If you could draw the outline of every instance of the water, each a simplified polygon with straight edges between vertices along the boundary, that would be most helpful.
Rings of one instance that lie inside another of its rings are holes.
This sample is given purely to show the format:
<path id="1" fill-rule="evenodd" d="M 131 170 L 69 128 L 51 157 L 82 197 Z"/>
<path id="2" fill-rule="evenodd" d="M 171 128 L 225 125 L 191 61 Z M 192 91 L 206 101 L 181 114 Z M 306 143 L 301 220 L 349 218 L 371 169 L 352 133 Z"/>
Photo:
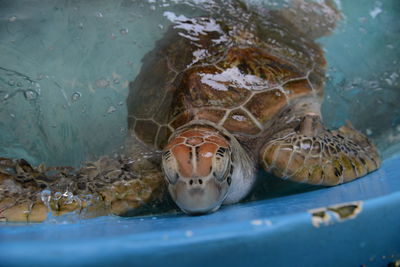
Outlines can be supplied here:
<path id="1" fill-rule="evenodd" d="M 95 4 L 78 1 L 2 1 L 0 11 L 1 22 L 0 27 L 0 117 L 0 155 L 13 158 L 24 158 L 34 164 L 45 163 L 49 165 L 78 165 L 85 160 L 94 160 L 101 155 L 118 153 L 123 144 L 126 133 L 126 110 L 125 101 L 128 91 L 127 85 L 139 71 L 143 55 L 154 47 L 155 41 L 161 38 L 170 24 L 169 15 L 190 17 L 216 10 L 214 2 L 192 1 L 181 2 L 175 1 L 99 1 Z M 364 5 L 355 7 L 345 1 L 336 1 L 344 12 L 344 18 L 332 36 L 320 39 L 326 50 L 329 67 L 323 114 L 326 122 L 333 127 L 339 126 L 347 119 L 374 140 L 385 156 L 396 151 L 391 147 L 400 141 L 400 93 L 399 48 L 400 40 L 398 33 L 400 28 L 398 20 L 389 10 L 400 10 L 399 3 L 395 1 L 370 1 Z M 256 5 L 275 7 L 286 5 L 284 1 L 251 1 Z"/>
<path id="2" fill-rule="evenodd" d="M 324 118 L 331 126 L 336 127 L 343 123 L 346 119 L 350 120 L 356 127 L 370 137 L 377 145 L 383 157 L 386 158 L 399 151 L 400 131 L 400 42 L 399 34 L 400 22 L 397 15 L 400 10 L 400 1 L 366 1 L 361 5 L 355 5 L 347 1 L 341 1 L 341 9 L 345 11 L 343 21 L 331 37 L 324 38 L 321 42 L 324 46 L 329 67 L 326 89 L 326 99 L 323 109 Z"/>
<path id="3" fill-rule="evenodd" d="M 24 158 L 35 165 L 44 162 L 48 165 L 77 165 L 84 160 L 95 159 L 101 155 L 117 153 L 123 144 L 126 133 L 126 108 L 125 104 L 128 82 L 134 79 L 140 68 L 142 56 L 154 46 L 154 42 L 162 36 L 169 22 L 162 14 L 162 10 L 142 1 L 118 1 L 114 2 L 98 1 L 96 5 L 92 3 L 79 1 L 2 1 L 0 9 L 0 45 L 1 49 L 0 58 L 0 117 L 0 155 L 13 158 Z"/>
<path id="4" fill-rule="evenodd" d="M 154 47 L 155 41 L 161 38 L 171 23 L 171 18 L 188 17 L 217 13 L 227 7 L 217 1 L 113 1 L 99 0 L 95 3 L 84 1 L 9 1 L 0 2 L 0 156 L 25 159 L 34 165 L 44 163 L 48 166 L 66 165 L 79 166 L 82 161 L 98 159 L 102 155 L 116 156 L 124 149 L 127 132 L 127 114 L 125 100 L 128 93 L 128 83 L 133 80 L 140 70 L 142 57 Z M 332 35 L 319 40 L 326 51 L 328 68 L 323 117 L 328 126 L 336 128 L 349 120 L 376 143 L 382 155 L 386 158 L 400 151 L 400 42 L 400 23 L 396 16 L 400 11 L 400 3 L 396 1 L 367 1 L 361 6 L 337 0 L 337 5 L 344 11 L 342 20 Z M 250 1 L 257 9 L 286 7 L 288 1 Z M 267 185 L 273 197 L 275 189 L 289 187 L 286 182 L 274 186 Z"/>
<path id="5" fill-rule="evenodd" d="M 3 264 L 16 265 L 42 265 L 52 263 L 62 266 L 71 265 L 125 264 L 146 265 L 167 261 L 177 266 L 206 262 L 239 264 L 248 260 L 272 258 L 268 263 L 286 261 L 288 266 L 296 265 L 299 259 L 316 266 L 327 265 L 326 259 L 332 259 L 333 265 L 355 266 L 365 264 L 369 266 L 384 266 L 400 257 L 396 235 L 398 231 L 398 213 L 392 211 L 398 207 L 400 183 L 398 177 L 399 156 L 390 157 L 400 151 L 400 67 L 400 2 L 396 0 L 375 0 L 353 1 L 336 0 L 344 14 L 344 18 L 332 36 L 319 39 L 326 51 L 328 73 L 323 114 L 325 122 L 332 127 L 339 127 L 347 118 L 375 142 L 385 159 L 382 168 L 362 179 L 336 187 L 281 197 L 292 192 L 285 181 L 272 183 L 265 187 L 272 198 L 224 207 L 219 212 L 204 216 L 189 217 L 172 215 L 152 217 L 128 218 L 109 216 L 83 220 L 75 214 L 48 217 L 46 223 L 33 225 L 2 225 L 0 232 L 0 257 Z M 126 107 L 127 85 L 139 72 L 143 55 L 154 47 L 154 42 L 163 36 L 170 23 L 164 12 L 191 17 L 209 12 L 212 1 L 133 1 L 1 0 L 0 5 L 0 157 L 24 158 L 35 165 L 43 162 L 47 165 L 78 165 L 85 160 L 95 160 L 105 154 L 113 156 L 123 150 L 126 133 Z M 362 213 L 355 219 L 316 229 L 311 226 L 307 210 L 355 200 L 364 200 Z M 252 3 L 275 8 L 286 5 L 285 1 L 271 1 L 251 0 Z M 46 204 L 50 192 L 43 191 L 42 196 Z M 309 251 L 316 251 L 315 256 L 309 257 Z M 65 198 L 72 199 L 67 191 Z M 297 246 L 303 242 L 310 245 Z"/>

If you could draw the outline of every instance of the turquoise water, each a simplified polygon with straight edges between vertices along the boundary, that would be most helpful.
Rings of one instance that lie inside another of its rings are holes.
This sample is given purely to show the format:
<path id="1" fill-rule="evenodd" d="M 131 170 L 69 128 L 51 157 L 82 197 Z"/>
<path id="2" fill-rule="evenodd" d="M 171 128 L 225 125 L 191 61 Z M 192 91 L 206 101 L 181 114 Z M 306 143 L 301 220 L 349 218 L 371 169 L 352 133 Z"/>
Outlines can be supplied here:
<path id="1" fill-rule="evenodd" d="M 400 0 L 337 1 L 343 13 L 343 19 L 333 34 L 320 40 L 325 49 L 328 62 L 328 73 L 323 114 L 325 122 L 332 127 L 338 127 L 347 119 L 369 136 L 378 146 L 385 159 L 382 168 L 364 178 L 341 186 L 266 199 L 224 207 L 219 212 L 205 216 L 190 217 L 178 215 L 125 218 L 110 216 L 78 221 L 62 218 L 35 225 L 1 225 L 0 230 L 0 265 L 91 265 L 131 264 L 141 266 L 167 262 L 175 266 L 223 264 L 234 266 L 254 261 L 262 266 L 296 266 L 300 262 L 310 266 L 382 266 L 400 258 L 398 237 L 400 233 L 398 207 L 400 203 L 399 163 L 400 139 Z M 154 42 L 163 36 L 170 22 L 163 14 L 166 10 L 189 17 L 208 13 L 213 1 L 101 1 L 45 1 L 1 0 L 0 5 L 0 156 L 24 158 L 36 165 L 44 161 L 48 165 L 79 165 L 81 161 L 96 159 L 102 154 L 115 155 L 123 149 L 126 132 L 126 110 L 125 101 L 128 91 L 127 84 L 139 72 L 143 55 L 154 47 Z M 354 219 L 316 228 L 311 225 L 308 209 L 350 201 L 364 201 L 362 213 Z M 257 4 L 274 7 L 285 5 L 284 1 L 250 1 Z M 282 182 L 269 187 L 270 192 L 288 185 Z"/>
<path id="2" fill-rule="evenodd" d="M 85 1 L 12 1 L 3 0 L 0 5 L 0 156 L 16 158 L 24 158 L 34 164 L 44 163 L 48 165 L 78 165 L 85 160 L 96 160 L 101 154 L 113 155 L 122 151 L 127 130 L 125 98 L 128 92 L 127 83 L 134 79 L 140 68 L 143 55 L 154 47 L 155 41 L 161 38 L 171 23 L 164 14 L 165 10 L 189 17 L 215 12 L 222 5 L 212 1 Z M 323 113 L 326 123 L 333 127 L 339 126 L 347 119 L 374 140 L 385 157 L 399 150 L 393 146 L 400 142 L 400 102 L 399 78 L 400 30 L 398 15 L 400 11 L 399 1 L 364 1 L 361 6 L 348 1 L 335 1 L 344 13 L 343 18 L 333 35 L 320 39 L 325 49 L 329 67 Z M 285 5 L 286 1 L 250 1 L 255 5 L 275 7 Z"/>
<path id="3" fill-rule="evenodd" d="M 0 28 L 0 97 L 1 101 L 0 110 L 0 155 L 18 158 L 22 157 L 35 164 L 44 162 L 48 165 L 77 165 L 84 160 L 95 159 L 104 154 L 111 155 L 119 152 L 126 136 L 126 108 L 125 101 L 128 91 L 128 82 L 134 79 L 140 68 L 143 55 L 154 47 L 154 42 L 162 37 L 165 29 L 170 23 L 162 14 L 163 8 L 141 1 L 95 1 L 53 1 L 1 1 L 0 8 L 1 23 Z"/>
<path id="4" fill-rule="evenodd" d="M 326 89 L 326 101 L 323 107 L 324 120 L 332 126 L 337 127 L 347 119 L 351 121 L 355 126 L 369 136 L 377 145 L 382 155 L 386 158 L 400 151 L 399 143 L 400 139 L 400 30 L 400 1 L 364 1 L 357 3 L 350 1 L 339 1 L 343 14 L 343 20 L 332 36 L 322 39 L 321 42 L 326 50 L 326 55 L 329 68 Z"/>

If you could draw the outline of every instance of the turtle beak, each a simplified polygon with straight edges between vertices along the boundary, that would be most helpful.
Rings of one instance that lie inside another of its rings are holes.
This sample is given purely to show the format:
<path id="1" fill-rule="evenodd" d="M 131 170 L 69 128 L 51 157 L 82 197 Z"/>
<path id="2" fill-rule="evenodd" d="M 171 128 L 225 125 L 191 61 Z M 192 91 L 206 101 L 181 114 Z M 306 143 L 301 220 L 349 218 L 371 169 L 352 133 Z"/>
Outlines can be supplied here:
<path id="1" fill-rule="evenodd" d="M 183 180 L 179 181 L 174 185 L 169 185 L 168 188 L 171 196 L 174 200 L 181 210 L 188 214 L 194 214 L 192 215 L 209 213 L 218 210 L 226 196 L 227 195 L 228 187 L 222 185 L 213 179 L 208 179 L 205 183 L 203 178 L 194 178 L 187 181 Z"/>

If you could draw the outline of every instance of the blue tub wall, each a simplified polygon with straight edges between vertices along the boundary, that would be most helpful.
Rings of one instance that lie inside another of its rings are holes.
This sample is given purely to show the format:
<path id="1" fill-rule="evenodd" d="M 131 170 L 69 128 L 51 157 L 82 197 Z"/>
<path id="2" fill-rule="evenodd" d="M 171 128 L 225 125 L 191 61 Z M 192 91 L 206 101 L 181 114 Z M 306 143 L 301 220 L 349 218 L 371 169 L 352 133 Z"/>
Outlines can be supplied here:
<path id="1" fill-rule="evenodd" d="M 337 187 L 266 200 L 224 207 L 221 211 L 210 215 L 190 217 L 184 215 L 135 218 L 103 217 L 65 224 L 61 221 L 32 225 L 14 225 L 0 227 L 0 257 L 5 265 L 22 265 L 28 262 L 33 265 L 56 264 L 61 266 L 74 265 L 95 265 L 130 264 L 136 266 L 156 266 L 162 262 L 168 262 L 177 266 L 193 265 L 198 266 L 228 264 L 235 266 L 242 266 L 250 263 L 254 266 L 325 266 L 381 266 L 400 258 L 400 214 L 398 210 L 400 203 L 400 179 L 398 169 L 400 157 L 395 157 L 385 161 L 380 170 L 362 179 Z M 361 204 L 361 211 L 356 217 L 340 221 L 332 214 L 328 224 L 313 225 L 310 210 L 339 203 L 351 203 L 358 200 Z"/>

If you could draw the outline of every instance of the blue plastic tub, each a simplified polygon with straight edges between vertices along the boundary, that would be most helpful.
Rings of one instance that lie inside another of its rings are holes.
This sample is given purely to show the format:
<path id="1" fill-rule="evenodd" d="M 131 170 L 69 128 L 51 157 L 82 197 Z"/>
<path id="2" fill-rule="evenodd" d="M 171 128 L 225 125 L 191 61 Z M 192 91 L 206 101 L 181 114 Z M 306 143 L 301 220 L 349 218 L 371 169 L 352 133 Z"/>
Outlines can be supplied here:
<path id="1" fill-rule="evenodd" d="M 166 263 L 175 266 L 338 266 L 383 266 L 400 258 L 400 176 L 399 172 L 400 156 L 385 160 L 380 170 L 364 178 L 342 186 L 226 207 L 213 214 L 202 216 L 189 217 L 184 215 L 135 218 L 104 217 L 63 224 L 10 225 L 0 227 L 0 257 L 2 266 L 19 265 L 45 265 L 56 266 L 105 265 L 158 266 Z M 352 204 L 355 200 L 360 207 L 360 212 L 353 217 L 339 221 L 333 212 L 327 212 L 330 219 L 319 224 L 312 220 L 312 213 L 308 210 L 343 203 Z"/>
<path id="2" fill-rule="evenodd" d="M 42 224 L 0 224 L 0 266 L 61 266 L 82 265 L 185 266 L 385 266 L 400 259 L 400 88 L 399 84 L 400 44 L 400 4 L 399 0 L 377 1 L 337 1 L 344 15 L 343 20 L 333 35 L 320 40 L 326 50 L 329 67 L 325 102 L 323 108 L 324 119 L 331 127 L 337 127 L 348 119 L 376 142 L 384 158 L 382 166 L 379 170 L 361 179 L 337 187 L 314 190 L 271 192 L 259 200 L 225 207 L 216 213 L 202 216 L 168 215 L 126 218 L 109 216 L 77 221 L 54 218 Z M 0 107 L 0 156 L 23 157 L 33 163 L 66 164 L 76 165 L 84 159 L 95 158 L 104 153 L 117 153 L 126 133 L 126 109 L 123 105 L 127 90 L 125 85 L 140 68 L 140 59 L 162 35 L 169 23 L 162 15 L 164 11 L 174 10 L 175 14 L 198 15 L 194 0 L 179 4 L 174 1 L 52 1 L 4 1 L 0 2 L 0 96 L 3 100 Z M 281 190 L 286 185 L 276 181 L 271 183 Z M 10 98 L 10 92 L 16 86 L 22 88 Z M 274 1 L 258 1 L 274 6 Z M 341 219 L 337 211 L 346 212 Z"/>

